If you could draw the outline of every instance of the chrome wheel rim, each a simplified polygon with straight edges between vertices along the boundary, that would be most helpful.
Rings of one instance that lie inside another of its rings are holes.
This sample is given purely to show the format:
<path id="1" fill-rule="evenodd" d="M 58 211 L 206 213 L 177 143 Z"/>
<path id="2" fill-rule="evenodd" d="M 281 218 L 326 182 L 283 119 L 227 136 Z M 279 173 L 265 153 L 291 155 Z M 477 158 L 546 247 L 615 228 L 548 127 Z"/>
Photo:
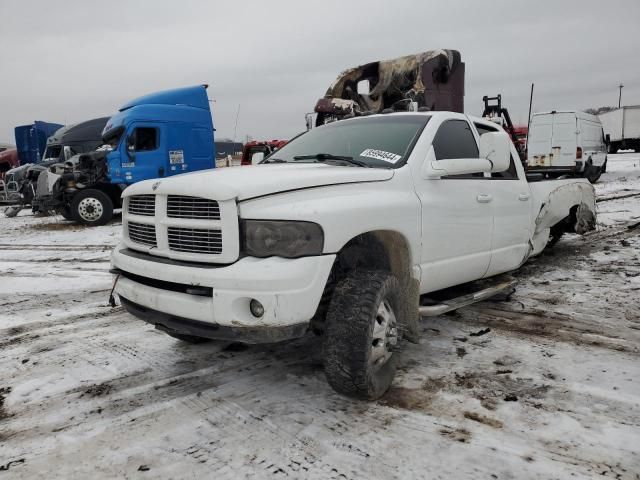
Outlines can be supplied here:
<path id="1" fill-rule="evenodd" d="M 369 365 L 374 371 L 379 369 L 388 362 L 393 353 L 393 349 L 396 345 L 398 341 L 398 334 L 396 316 L 387 299 L 383 299 L 379 305 L 375 316 L 374 321 L 371 349 L 369 360 Z"/>
<path id="2" fill-rule="evenodd" d="M 78 207 L 78 213 L 81 218 L 86 221 L 90 222 L 98 220 L 102 215 L 104 210 L 101 202 L 98 199 L 91 197 L 80 200 Z"/>

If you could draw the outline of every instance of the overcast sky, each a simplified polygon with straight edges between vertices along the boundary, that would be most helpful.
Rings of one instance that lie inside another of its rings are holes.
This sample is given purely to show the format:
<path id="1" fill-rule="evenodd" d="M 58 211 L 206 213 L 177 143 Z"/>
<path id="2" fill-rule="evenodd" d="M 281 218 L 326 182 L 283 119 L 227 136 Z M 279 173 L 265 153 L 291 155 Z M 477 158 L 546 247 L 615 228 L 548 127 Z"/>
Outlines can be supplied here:
<path id="1" fill-rule="evenodd" d="M 247 133 L 257 139 L 290 137 L 304 129 L 304 113 L 309 112 L 341 70 L 364 63 L 439 48 L 459 49 L 466 66 L 466 113 L 481 114 L 482 96 L 500 93 L 515 122 L 526 123 L 531 82 L 535 82 L 534 111 L 576 109 L 617 104 L 619 83 L 624 83 L 623 104 L 640 104 L 640 1 L 517 1 L 396 0 L 392 1 L 196 1 L 186 0 L 120 1 L 64 1 L 0 0 L 0 141 L 14 142 L 13 127 L 39 120 L 68 124 L 114 113 L 126 100 L 158 90 L 207 82 L 218 137 L 233 137 L 236 112 L 240 108 L 236 139 L 243 140 Z"/>

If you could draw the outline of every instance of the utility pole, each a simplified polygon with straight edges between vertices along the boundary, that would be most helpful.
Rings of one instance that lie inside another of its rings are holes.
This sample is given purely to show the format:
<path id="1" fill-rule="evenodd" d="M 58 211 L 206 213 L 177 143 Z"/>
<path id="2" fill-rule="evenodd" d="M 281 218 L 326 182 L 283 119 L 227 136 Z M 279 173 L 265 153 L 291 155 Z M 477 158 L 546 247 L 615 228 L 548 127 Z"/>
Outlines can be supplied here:
<path id="1" fill-rule="evenodd" d="M 240 110 L 241 104 L 239 104 L 238 107 L 235 120 L 234 132 L 233 139 L 234 144 L 236 139 L 238 121 Z"/>
<path id="2" fill-rule="evenodd" d="M 531 84 L 530 99 L 529 109 L 528 118 L 528 127 L 529 129 L 531 118 L 532 103 L 534 87 L 534 83 Z"/>
<path id="3" fill-rule="evenodd" d="M 619 97 L 618 108 L 622 107 L 621 106 L 621 97 L 622 89 L 624 86 L 625 85 L 621 84 L 619 86 Z"/>

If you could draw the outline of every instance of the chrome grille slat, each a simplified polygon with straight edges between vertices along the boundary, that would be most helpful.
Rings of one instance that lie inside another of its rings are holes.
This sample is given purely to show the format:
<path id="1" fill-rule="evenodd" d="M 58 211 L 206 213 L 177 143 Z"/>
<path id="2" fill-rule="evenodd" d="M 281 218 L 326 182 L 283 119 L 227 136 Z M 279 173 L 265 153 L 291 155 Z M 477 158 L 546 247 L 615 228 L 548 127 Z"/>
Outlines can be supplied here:
<path id="1" fill-rule="evenodd" d="M 142 224 L 134 222 L 128 222 L 128 231 L 129 237 L 132 242 L 154 247 L 157 247 L 156 230 L 154 225 L 150 225 Z"/>
<path id="2" fill-rule="evenodd" d="M 177 227 L 168 227 L 168 237 L 169 249 L 173 251 L 209 254 L 220 254 L 222 251 L 222 232 L 218 230 L 200 229 Z"/>
<path id="3" fill-rule="evenodd" d="M 147 194 L 143 195 L 136 195 L 129 197 L 128 209 L 128 213 L 136 215 L 151 216 L 155 216 L 155 195 L 151 194 Z"/>
<path id="4" fill-rule="evenodd" d="M 219 204 L 217 201 L 204 198 L 178 195 L 168 195 L 167 200 L 167 216 L 171 218 L 182 218 L 203 219 L 220 220 L 220 213 Z"/>

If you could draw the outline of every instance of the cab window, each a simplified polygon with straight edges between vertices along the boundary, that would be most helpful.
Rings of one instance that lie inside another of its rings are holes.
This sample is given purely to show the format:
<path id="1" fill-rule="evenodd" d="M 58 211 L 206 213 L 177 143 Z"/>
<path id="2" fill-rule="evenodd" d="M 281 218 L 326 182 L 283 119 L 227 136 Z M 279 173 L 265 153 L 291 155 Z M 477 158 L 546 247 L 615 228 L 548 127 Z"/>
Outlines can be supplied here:
<path id="1" fill-rule="evenodd" d="M 441 125 L 436 134 L 432 143 L 435 155 L 437 160 L 463 158 L 479 158 L 479 152 L 471 127 L 468 122 L 461 120 L 448 120 Z M 483 179 L 483 173 L 479 172 L 478 173 L 455 175 L 444 176 L 443 179 Z"/>
<path id="2" fill-rule="evenodd" d="M 134 131 L 132 136 L 133 144 L 133 151 L 141 152 L 142 151 L 150 151 L 158 149 L 158 132 L 156 128 L 144 127 L 137 127 Z"/>

